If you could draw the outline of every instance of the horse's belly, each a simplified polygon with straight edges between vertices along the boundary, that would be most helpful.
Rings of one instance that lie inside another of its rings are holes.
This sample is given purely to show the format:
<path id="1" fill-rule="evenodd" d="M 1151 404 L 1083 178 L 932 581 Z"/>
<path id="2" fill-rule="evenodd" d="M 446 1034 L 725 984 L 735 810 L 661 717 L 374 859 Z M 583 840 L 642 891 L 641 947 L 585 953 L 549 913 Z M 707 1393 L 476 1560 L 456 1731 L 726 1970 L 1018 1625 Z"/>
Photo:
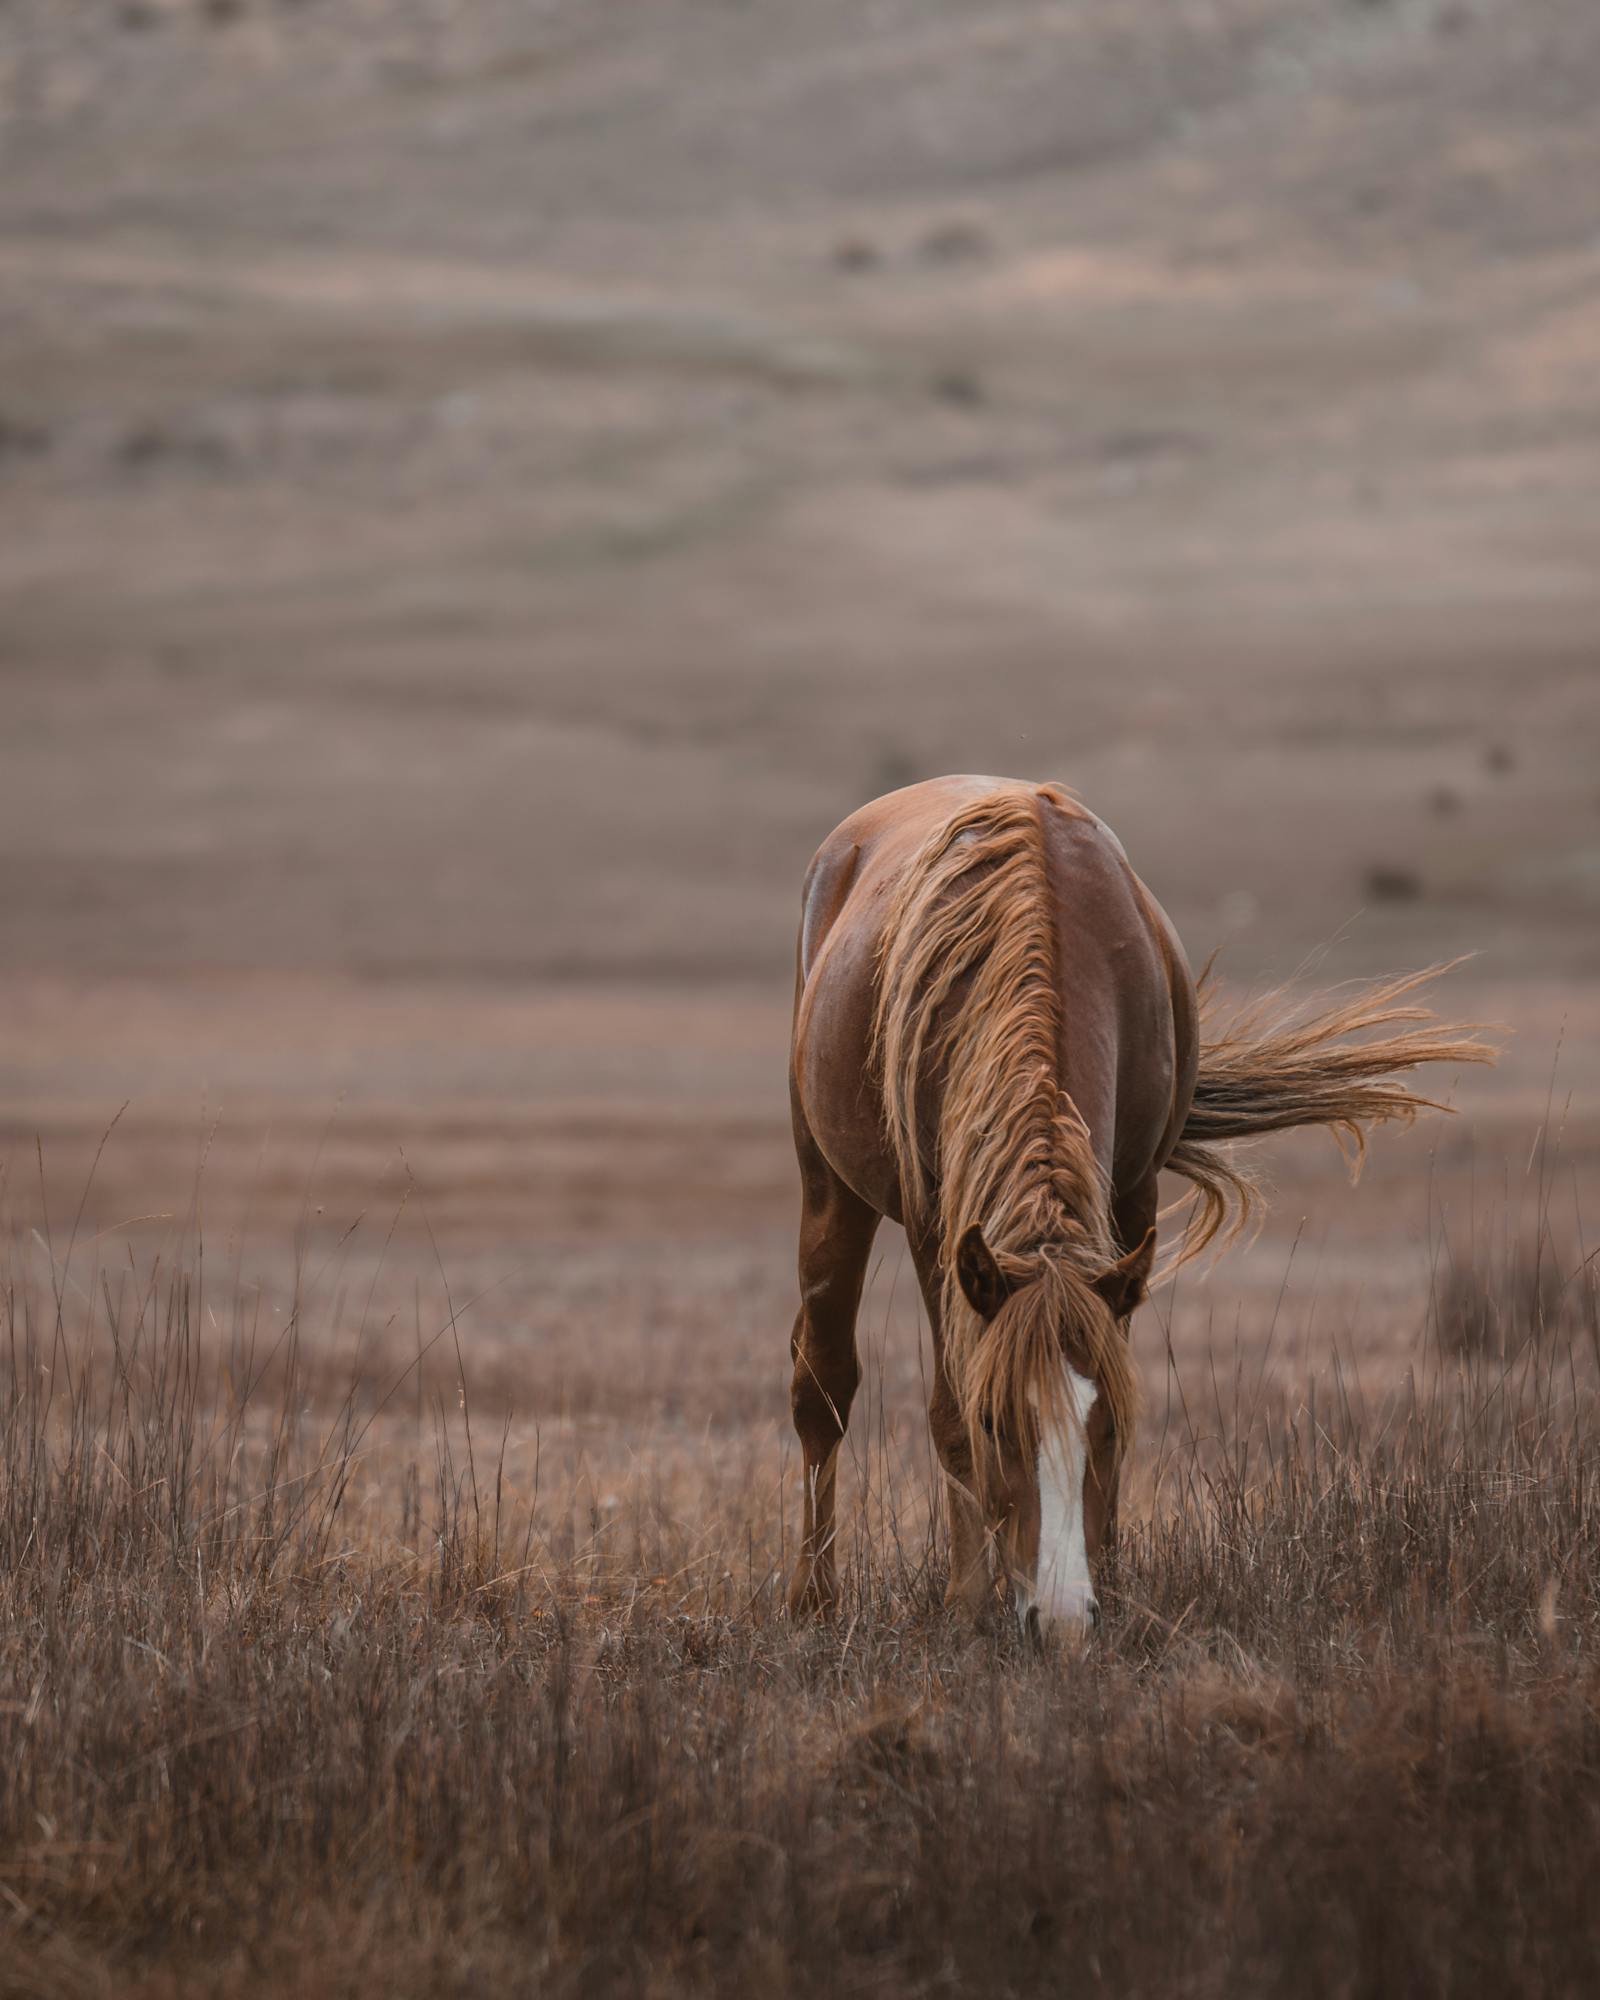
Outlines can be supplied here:
<path id="1" fill-rule="evenodd" d="M 873 953 L 870 942 L 842 924 L 823 943 L 804 983 L 797 1008 L 794 1054 L 794 1083 L 799 1109 L 815 1142 L 840 1178 L 861 1198 L 895 1221 L 901 1219 L 898 1183 L 882 1129 L 882 1111 L 871 1063 Z"/>

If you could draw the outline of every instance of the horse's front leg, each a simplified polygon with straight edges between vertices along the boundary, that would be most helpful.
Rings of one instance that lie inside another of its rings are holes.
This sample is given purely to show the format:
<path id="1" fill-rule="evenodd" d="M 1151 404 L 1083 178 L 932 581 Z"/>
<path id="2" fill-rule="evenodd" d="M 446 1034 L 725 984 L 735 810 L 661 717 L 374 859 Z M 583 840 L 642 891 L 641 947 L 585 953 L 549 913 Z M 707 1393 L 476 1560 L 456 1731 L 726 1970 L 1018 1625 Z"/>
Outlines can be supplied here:
<path id="1" fill-rule="evenodd" d="M 1159 1183 L 1153 1175 L 1126 1192 L 1115 1197 L 1112 1206 L 1112 1225 L 1121 1256 L 1142 1243 L 1148 1231 L 1159 1223 Z M 1135 1440 L 1124 1438 L 1108 1479 L 1109 1489 L 1103 1500 L 1104 1514 L 1099 1543 L 1100 1560 L 1112 1559 L 1118 1541 L 1122 1461 Z M 1119 1317 L 1119 1330 L 1124 1340 L 1131 1340 L 1132 1310 Z M 1142 1281 L 1132 1309 L 1144 1300 L 1145 1288 Z"/>
<path id="2" fill-rule="evenodd" d="M 946 1596 L 947 1607 L 960 1608 L 980 1622 L 994 1607 L 996 1596 L 995 1572 L 991 1537 L 975 1492 L 970 1442 L 957 1402 L 946 1377 L 941 1359 L 937 1363 L 929 1410 L 930 1427 L 945 1476 L 950 1546 L 950 1568 Z"/>
<path id="3" fill-rule="evenodd" d="M 800 1305 L 790 1342 L 794 1366 L 790 1401 L 803 1459 L 804 1519 L 801 1551 L 787 1598 L 792 1616 L 831 1616 L 837 1607 L 838 1584 L 835 1554 L 835 1497 L 839 1454 L 860 1375 L 854 1332 L 868 1259 L 880 1217 L 836 1176 L 796 1113 L 796 1140 L 802 1175 L 802 1210 L 799 1251 Z"/>
<path id="4" fill-rule="evenodd" d="M 936 1249 L 926 1242 L 914 1242 L 911 1248 L 929 1322 L 934 1367 L 929 1409 L 930 1430 L 945 1477 L 950 1546 L 950 1568 L 945 1602 L 980 1620 L 993 1609 L 996 1596 L 991 1538 L 976 1495 L 970 1441 L 959 1403 L 946 1375 L 941 1317 L 941 1282 Z"/>

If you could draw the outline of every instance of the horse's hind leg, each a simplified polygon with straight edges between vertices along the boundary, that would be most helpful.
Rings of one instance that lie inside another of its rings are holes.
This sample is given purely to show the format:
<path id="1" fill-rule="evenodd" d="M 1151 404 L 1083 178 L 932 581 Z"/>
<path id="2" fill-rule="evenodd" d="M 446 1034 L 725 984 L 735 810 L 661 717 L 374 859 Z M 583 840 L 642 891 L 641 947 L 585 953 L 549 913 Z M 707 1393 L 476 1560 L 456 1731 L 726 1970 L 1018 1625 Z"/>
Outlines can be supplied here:
<path id="1" fill-rule="evenodd" d="M 804 1528 L 801 1553 L 789 1589 L 789 1609 L 795 1616 L 832 1615 L 838 1600 L 834 1515 L 838 1456 L 860 1375 L 854 1330 L 870 1249 L 880 1216 L 841 1181 L 821 1154 L 797 1110 L 796 1141 L 802 1176 L 802 1211 L 799 1248 L 800 1307 L 791 1339 L 794 1368 L 791 1395 L 792 1411 L 803 1454 Z"/>

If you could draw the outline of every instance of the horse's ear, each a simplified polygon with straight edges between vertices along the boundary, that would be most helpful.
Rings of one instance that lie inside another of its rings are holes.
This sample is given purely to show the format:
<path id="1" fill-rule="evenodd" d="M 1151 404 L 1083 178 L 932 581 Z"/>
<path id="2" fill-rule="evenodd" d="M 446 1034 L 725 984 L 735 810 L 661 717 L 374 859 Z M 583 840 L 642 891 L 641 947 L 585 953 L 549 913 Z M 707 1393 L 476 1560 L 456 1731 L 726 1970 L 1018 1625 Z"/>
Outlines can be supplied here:
<path id="1" fill-rule="evenodd" d="M 1117 1319 L 1127 1318 L 1145 1298 L 1156 1247 L 1157 1231 L 1152 1225 L 1138 1246 L 1095 1278 L 1093 1287 Z"/>
<path id="2" fill-rule="evenodd" d="M 955 1264 L 957 1278 L 964 1296 L 977 1314 L 985 1321 L 993 1318 L 1011 1293 L 979 1224 L 974 1223 L 964 1231 L 957 1246 Z"/>

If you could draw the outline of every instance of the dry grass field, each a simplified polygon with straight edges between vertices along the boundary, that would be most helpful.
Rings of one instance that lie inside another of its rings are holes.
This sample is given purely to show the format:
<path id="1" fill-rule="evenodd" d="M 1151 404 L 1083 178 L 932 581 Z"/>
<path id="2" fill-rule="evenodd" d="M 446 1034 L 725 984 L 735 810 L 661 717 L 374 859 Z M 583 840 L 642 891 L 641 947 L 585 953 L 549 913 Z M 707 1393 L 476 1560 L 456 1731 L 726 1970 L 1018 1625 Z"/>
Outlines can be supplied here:
<path id="1" fill-rule="evenodd" d="M 695 1381 L 717 1327 L 584 1325 L 614 1371 L 565 1412 L 519 1423 L 467 1359 L 467 1298 L 428 1304 L 396 1350 L 372 1322 L 373 1284 L 311 1266 L 275 1305 L 191 1229 L 151 1260 L 57 1237 L 7 1271 L 0 1527 L 0 1847 L 10 1993 L 951 1991 L 1580 1993 L 1592 1983 L 1600 1733 L 1600 1469 L 1596 1441 L 1600 1298 L 1592 1267 L 1443 1260 L 1413 1367 L 1374 1386 L 1334 1325 L 1313 1383 L 1289 1397 L 1245 1357 L 1195 1353 L 1149 1396 L 1130 1529 L 1100 1583 L 1109 1622 L 1088 1659 L 1028 1657 L 1010 1633 L 976 1633 L 942 1608 L 944 1548 L 924 1444 L 880 1372 L 855 1423 L 843 1613 L 833 1628 L 794 1628 L 780 1612 L 794 1479 L 771 1426 L 717 1407 L 673 1425 L 615 1377 L 640 1365 Z M 600 1431 L 633 1439 L 625 1464 L 583 1443 Z"/>
<path id="2" fill-rule="evenodd" d="M 120 989 L 34 1013 L 33 1050 L 60 1056 L 8 1147 L 0 1337 L 0 1897 L 8 1993 L 1021 1992 L 1584 1992 L 1600 1955 L 1590 1890 L 1600 1830 L 1600 1305 L 1583 1222 L 1597 1163 L 1568 1078 L 1512 1050 L 1464 1117 L 1381 1139 L 1357 1188 L 1316 1135 L 1276 1148 L 1277 1209 L 1258 1242 L 1151 1302 L 1135 1324 L 1145 1392 L 1123 1545 L 1100 1581 L 1107 1624 L 1089 1656 L 1036 1658 L 944 1611 L 945 1541 L 924 1422 L 927 1352 L 901 1250 L 886 1239 L 862 1319 L 868 1371 L 844 1470 L 844 1612 L 830 1629 L 795 1629 L 781 1613 L 799 1498 L 786 1399 L 793 1193 L 765 1065 L 781 1051 L 782 1009 L 689 996 L 349 997 L 366 1042 L 350 1100 L 238 1095 L 184 1118 L 134 1106 L 97 1133 L 70 1089 L 102 1003 L 129 1047 L 217 1085 L 232 1046 L 263 1082 L 309 1031 L 285 994 L 269 1014 Z M 478 1065 L 557 1067 L 548 1095 L 484 1102 L 448 1074 L 463 1021 Z M 388 1063 L 446 1093 L 402 1109 L 380 1090 Z"/>
<path id="3" fill-rule="evenodd" d="M 91 0 L 0 3 L 0 1995 L 639 1993 L 1579 1995 L 1600 1980 L 1600 1341 L 1593 1256 L 1600 1191 L 1600 395 L 1600 16 L 1588 0 L 807 0 Z M 943 1612 L 945 1541 L 924 1427 L 928 1347 L 900 1238 L 883 1232 L 861 1321 L 867 1373 L 843 1474 L 844 1615 L 817 1631 L 779 1615 L 798 1508 L 787 1393 L 796 1204 L 783 1070 L 798 881 L 828 827 L 876 791 L 960 767 L 1068 780 L 1114 825 L 1198 964 L 1217 946 L 1231 986 L 1334 981 L 1472 954 L 1438 989 L 1444 1012 L 1492 1025 L 1500 1066 L 1429 1079 L 1458 1114 L 1378 1137 L 1358 1185 L 1321 1134 L 1266 1149 L 1274 1205 L 1259 1238 L 1155 1297 L 1134 1323 L 1144 1399 L 1102 1636 L 1085 1658 L 1036 1658 Z"/>

